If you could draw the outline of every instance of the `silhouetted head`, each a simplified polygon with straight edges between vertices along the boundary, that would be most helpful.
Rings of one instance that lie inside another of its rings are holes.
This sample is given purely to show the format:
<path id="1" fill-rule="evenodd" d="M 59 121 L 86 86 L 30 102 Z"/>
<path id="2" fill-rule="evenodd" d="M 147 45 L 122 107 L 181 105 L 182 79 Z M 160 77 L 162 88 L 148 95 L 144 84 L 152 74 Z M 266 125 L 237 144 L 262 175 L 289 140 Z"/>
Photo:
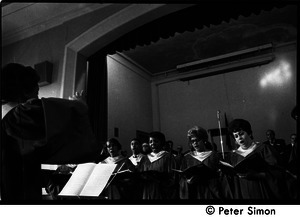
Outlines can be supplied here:
<path id="1" fill-rule="evenodd" d="M 39 88 L 38 83 L 40 79 L 36 71 L 31 67 L 27 66 L 27 67 L 17 63 L 11 63 L 4 66 L 1 71 L 1 100 L 2 104 L 8 102 L 16 102 L 21 103 L 26 101 L 32 98 L 38 98 L 38 94 Z"/>

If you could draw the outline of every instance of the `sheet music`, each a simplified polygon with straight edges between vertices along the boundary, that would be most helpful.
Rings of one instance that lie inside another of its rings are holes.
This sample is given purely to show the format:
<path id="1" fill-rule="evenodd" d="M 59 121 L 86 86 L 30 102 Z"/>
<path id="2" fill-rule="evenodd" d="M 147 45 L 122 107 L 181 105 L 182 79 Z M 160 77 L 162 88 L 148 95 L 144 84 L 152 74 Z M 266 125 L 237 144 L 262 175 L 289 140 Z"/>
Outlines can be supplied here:
<path id="1" fill-rule="evenodd" d="M 108 181 L 113 172 L 117 165 L 118 164 L 97 164 L 82 191 L 80 194 L 80 196 L 99 196 L 101 192 L 102 192 Z"/>
<path id="2" fill-rule="evenodd" d="M 59 194 L 60 195 L 72 196 L 79 195 L 90 176 L 96 165 L 95 163 L 87 163 L 83 164 L 79 164 L 73 173 L 71 177 L 63 189 Z"/>

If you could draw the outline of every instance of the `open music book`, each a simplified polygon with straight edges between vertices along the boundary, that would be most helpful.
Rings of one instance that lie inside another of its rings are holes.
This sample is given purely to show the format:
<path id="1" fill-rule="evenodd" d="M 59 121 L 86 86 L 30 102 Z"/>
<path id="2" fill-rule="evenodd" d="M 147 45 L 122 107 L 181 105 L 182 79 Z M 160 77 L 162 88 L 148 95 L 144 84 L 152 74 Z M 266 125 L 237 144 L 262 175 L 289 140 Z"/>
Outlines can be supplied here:
<path id="1" fill-rule="evenodd" d="M 71 177 L 67 183 L 59 194 L 59 196 L 77 196 L 98 197 L 106 186 L 108 181 L 110 178 L 117 165 L 118 164 L 104 164 L 86 163 L 84 164 L 79 164 L 73 173 Z"/>
<path id="2" fill-rule="evenodd" d="M 244 159 L 233 165 L 227 162 L 219 160 L 221 169 L 223 172 L 238 173 L 245 173 L 252 170 L 253 171 L 261 171 L 265 169 L 266 163 L 261 157 L 256 154 L 253 155 Z"/>

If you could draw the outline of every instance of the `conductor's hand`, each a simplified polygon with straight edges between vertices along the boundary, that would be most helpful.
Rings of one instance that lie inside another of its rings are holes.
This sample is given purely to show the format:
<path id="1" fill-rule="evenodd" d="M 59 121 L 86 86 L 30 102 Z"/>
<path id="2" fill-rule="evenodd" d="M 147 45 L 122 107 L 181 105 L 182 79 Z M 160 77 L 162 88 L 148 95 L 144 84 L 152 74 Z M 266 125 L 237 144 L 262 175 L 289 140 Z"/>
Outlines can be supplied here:
<path id="1" fill-rule="evenodd" d="M 73 168 L 66 165 L 62 165 L 57 168 L 57 172 L 60 174 L 69 174 L 73 172 Z"/>
<path id="2" fill-rule="evenodd" d="M 84 90 L 79 91 L 81 92 L 76 91 L 72 96 L 69 96 L 69 100 L 75 100 L 79 101 L 83 103 L 86 103 L 85 95 Z"/>

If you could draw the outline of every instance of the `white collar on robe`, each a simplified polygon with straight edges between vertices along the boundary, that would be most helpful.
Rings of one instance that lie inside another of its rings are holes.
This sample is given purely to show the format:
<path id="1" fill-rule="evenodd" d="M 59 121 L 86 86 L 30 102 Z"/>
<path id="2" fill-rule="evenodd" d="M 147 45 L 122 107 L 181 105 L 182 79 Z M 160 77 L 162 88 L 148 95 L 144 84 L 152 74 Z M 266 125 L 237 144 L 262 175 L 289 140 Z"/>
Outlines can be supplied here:
<path id="1" fill-rule="evenodd" d="M 105 163 L 110 164 L 115 164 L 121 160 L 123 160 L 125 157 L 121 155 L 114 157 L 107 157 L 104 161 Z"/>
<path id="2" fill-rule="evenodd" d="M 163 150 L 158 153 L 151 152 L 151 153 L 147 155 L 149 160 L 150 160 L 151 163 L 159 159 L 164 156 L 164 155 L 168 153 L 169 152 L 167 152 Z"/>
<path id="3" fill-rule="evenodd" d="M 133 155 L 130 157 L 129 158 L 134 165 L 136 166 L 139 161 L 140 163 L 141 158 L 144 156 L 141 152 L 140 154 L 136 155 L 136 157 Z"/>
<path id="4" fill-rule="evenodd" d="M 202 162 L 203 161 L 207 158 L 212 154 L 212 151 L 199 152 L 193 151 L 194 152 L 190 152 L 189 154 L 196 159 Z"/>
<path id="5" fill-rule="evenodd" d="M 18 103 L 14 102 L 11 102 L 7 103 L 3 105 L 2 106 L 2 120 L 8 112 L 18 105 Z"/>
<path id="6" fill-rule="evenodd" d="M 236 150 L 233 151 L 236 152 L 238 154 L 243 156 L 244 157 L 245 157 L 251 153 L 257 148 L 258 142 L 251 142 L 253 143 L 248 147 L 250 148 L 245 149 L 243 149 L 240 147 Z"/>

